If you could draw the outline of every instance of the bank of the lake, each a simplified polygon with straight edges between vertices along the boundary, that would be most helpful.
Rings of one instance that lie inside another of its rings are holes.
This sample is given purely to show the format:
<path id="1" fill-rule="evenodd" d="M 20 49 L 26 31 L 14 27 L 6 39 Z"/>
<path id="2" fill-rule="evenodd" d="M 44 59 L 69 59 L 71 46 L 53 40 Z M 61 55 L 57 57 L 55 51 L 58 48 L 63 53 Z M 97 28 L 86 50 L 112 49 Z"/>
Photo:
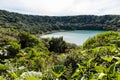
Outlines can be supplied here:
<path id="1" fill-rule="evenodd" d="M 52 33 L 50 34 L 42 35 L 41 38 L 46 38 L 59 37 L 63 36 L 63 38 L 66 42 L 73 43 L 77 45 L 82 45 L 87 39 L 96 35 L 99 33 L 106 32 L 102 30 L 74 30 L 72 31 L 65 31 Z"/>

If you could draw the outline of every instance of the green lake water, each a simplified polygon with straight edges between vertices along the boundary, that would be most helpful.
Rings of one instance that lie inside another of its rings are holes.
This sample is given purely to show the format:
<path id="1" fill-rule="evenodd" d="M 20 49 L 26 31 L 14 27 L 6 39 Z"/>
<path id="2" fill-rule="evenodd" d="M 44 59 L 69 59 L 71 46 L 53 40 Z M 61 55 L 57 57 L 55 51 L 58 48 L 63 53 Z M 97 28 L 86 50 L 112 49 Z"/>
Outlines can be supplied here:
<path id="1" fill-rule="evenodd" d="M 93 37 L 99 33 L 105 32 L 106 31 L 94 30 L 73 30 L 75 31 L 71 31 L 59 32 L 53 33 L 41 36 L 41 38 L 46 38 L 59 37 L 63 36 L 63 38 L 66 42 L 73 43 L 77 45 L 82 45 L 88 38 Z"/>

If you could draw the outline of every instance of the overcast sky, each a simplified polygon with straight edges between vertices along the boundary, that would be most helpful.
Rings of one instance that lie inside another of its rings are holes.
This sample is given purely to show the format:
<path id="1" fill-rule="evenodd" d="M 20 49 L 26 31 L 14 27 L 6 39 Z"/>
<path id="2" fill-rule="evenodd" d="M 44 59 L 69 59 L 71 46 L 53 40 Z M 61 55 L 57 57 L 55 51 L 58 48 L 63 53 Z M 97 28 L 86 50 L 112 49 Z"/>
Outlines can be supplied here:
<path id="1" fill-rule="evenodd" d="M 5 10 L 7 10 L 13 12 L 17 12 L 25 14 L 43 15 L 56 16 L 74 15 L 98 15 L 113 14 L 113 15 L 115 14 L 119 15 L 120 13 L 120 0 L 0 0 L 0 9 Z"/>

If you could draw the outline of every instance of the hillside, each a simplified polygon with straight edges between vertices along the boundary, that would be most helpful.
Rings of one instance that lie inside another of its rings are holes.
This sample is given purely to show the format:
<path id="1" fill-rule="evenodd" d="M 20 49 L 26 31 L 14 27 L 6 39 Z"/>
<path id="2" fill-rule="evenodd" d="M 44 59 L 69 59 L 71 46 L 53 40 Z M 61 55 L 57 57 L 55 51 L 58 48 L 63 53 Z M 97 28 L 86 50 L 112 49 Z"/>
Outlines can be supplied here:
<path id="1" fill-rule="evenodd" d="M 23 31 L 18 31 L 12 28 L 0 28 L 0 80 L 120 80 L 120 40 L 119 42 L 120 37 L 120 33 L 118 32 L 110 31 L 99 34 L 96 36 L 87 40 L 81 47 L 78 47 L 74 45 L 66 43 L 61 36 L 61 38 L 43 39 L 45 40 L 39 39 L 35 36 Z M 68 48 L 72 47 L 71 48 L 71 49 Z"/>
<path id="2" fill-rule="evenodd" d="M 77 46 L 73 44 L 68 43 L 63 40 L 63 37 L 58 38 L 54 38 L 48 39 L 50 38 L 43 39 L 39 38 L 33 34 L 40 34 L 46 32 L 50 32 L 56 30 L 73 30 L 77 29 L 77 30 L 81 29 L 108 30 L 115 30 L 119 29 L 120 25 L 120 16 L 118 15 L 113 15 L 97 16 L 91 15 L 69 16 L 41 16 L 25 15 L 1 10 L 0 13 L 0 80 L 120 80 L 120 32 L 116 31 L 107 31 L 103 33 L 97 35 L 91 38 L 84 42 L 85 43 L 81 46 Z"/>
<path id="3" fill-rule="evenodd" d="M 57 30 L 82 30 L 80 29 L 89 30 L 115 30 L 119 29 L 120 25 L 120 16 L 118 15 L 107 15 L 101 16 L 87 15 L 71 16 L 45 16 L 29 15 L 25 15 L 17 13 L 10 12 L 2 10 L 0 10 L 0 26 L 5 28 L 8 27 L 12 27 L 16 29 L 21 30 L 27 31 L 33 34 L 40 34 L 44 32 L 47 32 Z"/>

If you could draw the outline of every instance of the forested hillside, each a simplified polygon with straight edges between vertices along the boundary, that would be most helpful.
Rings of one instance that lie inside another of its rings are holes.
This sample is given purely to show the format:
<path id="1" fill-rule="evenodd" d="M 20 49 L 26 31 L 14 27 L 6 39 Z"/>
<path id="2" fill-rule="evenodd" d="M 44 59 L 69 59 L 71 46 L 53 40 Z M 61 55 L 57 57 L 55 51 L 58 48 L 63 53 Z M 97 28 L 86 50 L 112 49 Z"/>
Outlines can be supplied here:
<path id="1" fill-rule="evenodd" d="M 76 45 L 66 43 L 61 36 L 61 38 L 44 39 L 40 39 L 35 36 L 23 31 L 18 31 L 12 28 L 0 28 L 0 80 L 120 80 L 120 33 L 111 31 L 102 33 L 94 37 L 89 39 L 80 47 L 74 46 Z"/>
<path id="2" fill-rule="evenodd" d="M 109 15 L 101 16 L 87 15 L 71 16 L 44 16 L 30 15 L 26 15 L 15 13 L 10 12 L 2 10 L 0 10 L 0 26 L 3 27 L 13 27 L 13 28 L 22 30 L 27 31 L 34 34 L 41 34 L 43 32 L 47 32 L 57 30 L 82 30 L 80 29 L 89 30 L 115 30 L 119 29 L 120 25 L 120 16 L 118 15 Z"/>
<path id="3" fill-rule="evenodd" d="M 0 80 L 120 80 L 120 32 L 116 31 L 107 31 L 90 38 L 86 41 L 84 43 L 82 46 L 77 46 L 73 44 L 68 43 L 63 40 L 63 37 L 57 38 L 50 38 L 42 39 L 34 35 L 35 34 L 40 34 L 46 32 L 50 32 L 56 30 L 70 30 L 81 29 L 108 30 L 115 30 L 119 29 L 120 25 L 120 16 L 116 15 L 95 16 L 91 15 L 71 16 L 50 16 L 52 17 L 46 16 L 40 16 L 26 15 L 15 13 L 13 13 L 1 10 L 0 13 Z"/>

